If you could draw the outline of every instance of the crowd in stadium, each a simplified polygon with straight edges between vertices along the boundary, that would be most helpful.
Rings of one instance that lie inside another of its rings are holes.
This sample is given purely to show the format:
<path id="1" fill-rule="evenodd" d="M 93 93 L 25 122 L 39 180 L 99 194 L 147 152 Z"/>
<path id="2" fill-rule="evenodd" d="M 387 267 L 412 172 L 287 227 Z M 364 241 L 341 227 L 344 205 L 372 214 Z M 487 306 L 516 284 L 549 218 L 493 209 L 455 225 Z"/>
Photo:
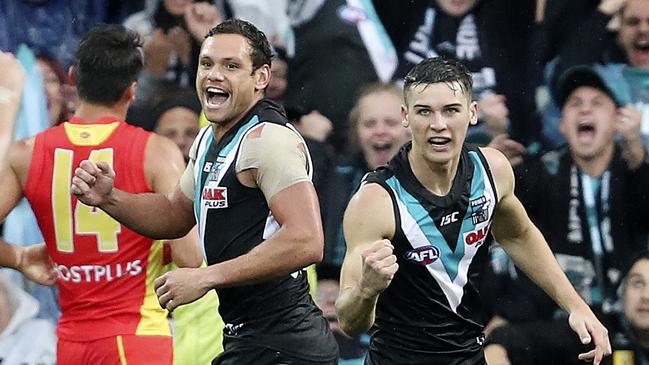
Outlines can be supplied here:
<path id="1" fill-rule="evenodd" d="M 649 114 L 649 0 L 1 0 L 0 5 L 0 267 L 0 365 L 95 364 L 581 364 L 649 364 Z"/>

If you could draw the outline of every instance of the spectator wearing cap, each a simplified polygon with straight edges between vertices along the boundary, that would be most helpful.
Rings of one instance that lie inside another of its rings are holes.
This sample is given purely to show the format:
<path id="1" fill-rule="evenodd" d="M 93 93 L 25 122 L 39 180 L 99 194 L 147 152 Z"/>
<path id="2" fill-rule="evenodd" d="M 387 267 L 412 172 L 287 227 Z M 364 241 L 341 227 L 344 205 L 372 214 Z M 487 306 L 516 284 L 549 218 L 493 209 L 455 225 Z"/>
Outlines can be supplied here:
<path id="1" fill-rule="evenodd" d="M 649 228 L 646 212 L 649 208 L 649 166 L 640 136 L 640 114 L 630 106 L 621 107 L 611 91 L 597 73 L 589 67 L 577 67 L 568 70 L 560 79 L 556 96 L 562 111 L 560 129 L 567 141 L 566 146 L 537 157 L 527 157 L 515 170 L 517 182 L 515 191 L 531 218 L 543 233 L 562 268 L 580 294 L 604 323 L 610 323 L 625 261 L 630 254 L 646 246 Z M 566 316 L 529 279 L 493 255 L 494 279 L 486 291 L 492 298 L 492 307 L 495 315 L 493 323 L 505 324 L 491 331 L 485 351 L 489 364 L 567 364 L 578 361 L 577 354 L 583 351 L 576 337 L 572 336 Z"/>
<path id="2" fill-rule="evenodd" d="M 600 0 L 571 2 L 555 1 L 548 2 L 547 11 L 562 15 L 575 8 L 588 4 L 580 13 L 566 19 L 568 21 L 556 27 L 556 33 L 564 40 L 558 56 L 548 69 L 548 73 L 554 84 L 565 70 L 580 64 L 593 65 L 622 104 L 632 104 L 642 113 L 641 132 L 646 148 L 649 143 L 649 0 Z M 557 109 L 551 106 L 544 112 L 544 133 L 551 136 L 556 130 L 553 126 L 558 118 Z"/>

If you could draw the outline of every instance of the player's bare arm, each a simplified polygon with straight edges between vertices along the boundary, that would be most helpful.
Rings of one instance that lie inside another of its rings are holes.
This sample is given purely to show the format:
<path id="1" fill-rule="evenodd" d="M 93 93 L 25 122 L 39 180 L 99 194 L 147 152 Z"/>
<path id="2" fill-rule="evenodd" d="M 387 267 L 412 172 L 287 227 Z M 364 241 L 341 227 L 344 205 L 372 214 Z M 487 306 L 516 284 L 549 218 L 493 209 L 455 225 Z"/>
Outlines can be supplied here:
<path id="1" fill-rule="evenodd" d="M 0 67 L 3 71 L 3 75 L 0 79 L 0 170 L 7 165 L 7 157 L 9 149 L 13 140 L 14 128 L 19 110 L 21 97 L 22 95 L 25 76 L 25 70 L 12 53 L 0 52 Z"/>
<path id="2" fill-rule="evenodd" d="M 178 185 L 174 188 L 172 192 L 167 194 L 159 193 L 131 194 L 114 188 L 115 170 L 104 162 L 93 163 L 85 159 L 75 171 L 72 181 L 71 191 L 82 202 L 87 205 L 99 207 L 121 223 L 141 234 L 156 239 L 168 239 L 184 237 L 195 224 L 192 201 L 186 197 Z M 165 162 L 165 156 L 157 156 L 152 153 L 152 158 Z"/>
<path id="3" fill-rule="evenodd" d="M 393 237 L 395 230 L 395 224 L 392 203 L 387 191 L 377 184 L 365 184 L 352 198 L 347 208 L 344 216 L 343 225 L 347 248 L 341 272 L 340 287 L 340 293 L 336 306 L 339 322 L 342 328 L 348 335 L 353 336 L 360 334 L 368 330 L 374 324 L 375 310 L 379 294 L 388 287 L 398 268 L 397 260 L 393 252 L 393 247 L 389 239 Z"/>
<path id="4" fill-rule="evenodd" d="M 492 229 L 493 234 L 496 239 L 503 247 L 515 263 L 561 307 L 570 314 L 569 323 L 584 344 L 593 343 L 596 349 L 579 355 L 579 359 L 591 361 L 598 365 L 603 357 L 612 353 L 606 329 L 597 319 L 589 307 L 579 296 L 570 283 L 561 269 L 540 231 L 530 220 L 521 203 L 514 194 L 514 177 L 512 169 L 504 155 L 494 149 L 486 148 L 483 151 L 488 161 L 493 174 L 498 192 L 499 200 L 495 213 Z"/>
<path id="5" fill-rule="evenodd" d="M 281 228 L 272 236 L 246 254 L 224 262 L 197 269 L 180 269 L 167 273 L 156 280 L 155 284 L 160 304 L 171 311 L 179 305 L 191 302 L 201 297 L 210 289 L 245 285 L 286 276 L 321 260 L 323 247 L 323 236 L 318 202 L 315 190 L 310 182 L 300 182 L 289 187 L 280 192 L 271 200 L 270 208 Z"/>
<path id="6" fill-rule="evenodd" d="M 20 271 L 31 280 L 42 285 L 53 285 L 56 279 L 55 271 L 44 244 L 26 246 L 12 245 L 0 239 L 0 266 L 12 268 Z M 33 145 L 33 139 L 19 141 L 13 144 L 9 152 L 8 163 L 0 172 L 0 189 L 3 193 L 0 197 L 0 221 L 4 221 L 10 211 L 14 209 L 23 196 L 23 185 L 28 171 Z"/>
<path id="7" fill-rule="evenodd" d="M 314 187 L 308 177 L 309 160 L 304 143 L 295 133 L 284 127 L 261 125 L 258 129 L 250 133 L 242 146 L 237 165 L 237 177 L 242 184 L 252 188 L 258 187 L 266 198 L 271 212 L 279 225 L 279 229 L 270 237 L 246 254 L 227 261 L 204 268 L 193 270 L 177 270 L 164 275 L 156 281 L 157 292 L 161 305 L 169 309 L 196 299 L 212 288 L 239 286 L 284 277 L 307 266 L 320 261 L 323 253 L 323 234 L 318 200 Z M 263 128 L 267 134 L 260 138 Z"/>
<path id="8" fill-rule="evenodd" d="M 144 167 L 148 182 L 154 192 L 159 193 L 168 194 L 172 193 L 186 168 L 182 153 L 176 145 L 171 141 L 156 135 L 152 135 L 149 140 L 145 154 Z M 171 249 L 171 255 L 174 262 L 181 267 L 198 267 L 202 264 L 203 259 L 198 241 L 198 234 L 195 226 L 184 237 L 174 240 L 168 241 Z"/>

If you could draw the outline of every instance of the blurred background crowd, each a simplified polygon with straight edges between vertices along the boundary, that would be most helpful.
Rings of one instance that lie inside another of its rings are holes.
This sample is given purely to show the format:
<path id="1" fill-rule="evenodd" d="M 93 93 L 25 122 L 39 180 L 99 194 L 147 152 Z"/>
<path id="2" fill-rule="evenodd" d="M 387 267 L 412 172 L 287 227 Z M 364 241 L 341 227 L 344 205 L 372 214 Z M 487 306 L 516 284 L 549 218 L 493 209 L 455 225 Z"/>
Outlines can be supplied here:
<path id="1" fill-rule="evenodd" d="M 14 138 L 20 139 L 67 120 L 75 110 L 77 92 L 66 76 L 80 39 L 87 30 L 100 23 L 121 23 L 141 34 L 146 66 L 138 81 L 137 95 L 126 121 L 174 140 L 187 158 L 190 145 L 201 127 L 206 125 L 194 88 L 199 48 L 205 33 L 222 20 L 234 17 L 250 21 L 264 31 L 273 44 L 272 79 L 265 96 L 283 106 L 289 118 L 306 139 L 315 164 L 314 183 L 320 199 L 325 235 L 325 259 L 316 269 L 318 276 L 316 299 L 335 332 L 341 349 L 341 364 L 361 364 L 369 336 L 350 338 L 339 329 L 334 306 L 345 245 L 341 226 L 344 209 L 364 174 L 388 162 L 411 136 L 401 123 L 402 79 L 409 69 L 425 57 L 442 56 L 461 60 L 473 74 L 475 99 L 480 113 L 478 125 L 470 127 L 468 142 L 498 148 L 510 159 L 517 177 L 516 193 L 549 242 L 568 278 L 609 328 L 614 349 L 613 363 L 634 354 L 636 363 L 649 363 L 649 266 L 647 258 L 632 267 L 638 252 L 646 251 L 649 226 L 649 169 L 625 158 L 626 146 L 637 141 L 649 147 L 649 0 L 115 0 L 1 0 L 0 5 L 0 50 L 14 52 L 25 68 L 27 78 Z M 514 267 L 495 241 L 491 247 L 492 263 L 481 290 L 489 302 L 485 311 L 487 357 L 490 363 L 556 364 L 577 362 L 576 356 L 564 356 L 580 346 L 567 327 L 565 316 L 540 289 Z M 34 355 L 26 363 L 53 364 L 55 345 L 54 327 L 58 316 L 56 289 L 31 284 L 14 272 L 4 272 L 0 279 L 0 357 L 7 361 L 28 346 Z M 4 222 L 2 237 L 10 243 L 30 244 L 44 241 L 25 201 Z M 601 101 L 576 101 L 568 95 L 580 87 L 590 88 L 614 102 L 608 111 Z M 196 342 L 187 346 L 189 352 L 219 352 L 214 344 Z M 599 170 L 580 164 L 583 159 L 598 161 Z M 624 278 L 631 267 L 640 274 Z M 598 153 L 611 148 L 612 154 Z"/>

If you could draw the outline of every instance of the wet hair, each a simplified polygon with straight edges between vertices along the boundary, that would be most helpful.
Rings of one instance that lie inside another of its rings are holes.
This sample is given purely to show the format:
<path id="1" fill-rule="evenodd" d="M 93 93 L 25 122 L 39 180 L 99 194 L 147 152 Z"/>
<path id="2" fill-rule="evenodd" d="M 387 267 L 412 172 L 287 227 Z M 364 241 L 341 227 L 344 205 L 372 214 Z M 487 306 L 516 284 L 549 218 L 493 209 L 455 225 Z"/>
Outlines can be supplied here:
<path id="1" fill-rule="evenodd" d="M 247 39 L 251 49 L 250 54 L 251 62 L 252 60 L 253 71 L 266 64 L 270 67 L 272 58 L 272 50 L 269 42 L 265 34 L 252 24 L 246 21 L 239 19 L 228 19 L 210 30 L 205 38 L 211 37 L 218 34 L 237 34 L 242 36 Z"/>
<path id="2" fill-rule="evenodd" d="M 449 84 L 457 82 L 468 99 L 472 101 L 472 89 L 473 83 L 471 74 L 465 66 L 459 61 L 452 59 L 448 59 L 441 57 L 424 59 L 410 70 L 404 79 L 404 98 L 407 104 L 408 94 L 412 88 L 421 85 L 426 86 L 430 84 L 441 83 L 445 83 Z"/>
<path id="3" fill-rule="evenodd" d="M 85 34 L 76 53 L 74 69 L 78 93 L 81 100 L 101 105 L 112 106 L 120 99 L 127 88 L 137 80 L 139 74 L 143 67 L 143 56 L 140 39 L 137 33 L 121 25 L 99 25 Z"/>

